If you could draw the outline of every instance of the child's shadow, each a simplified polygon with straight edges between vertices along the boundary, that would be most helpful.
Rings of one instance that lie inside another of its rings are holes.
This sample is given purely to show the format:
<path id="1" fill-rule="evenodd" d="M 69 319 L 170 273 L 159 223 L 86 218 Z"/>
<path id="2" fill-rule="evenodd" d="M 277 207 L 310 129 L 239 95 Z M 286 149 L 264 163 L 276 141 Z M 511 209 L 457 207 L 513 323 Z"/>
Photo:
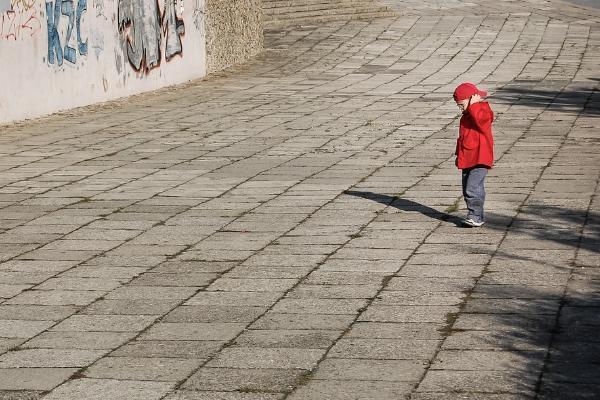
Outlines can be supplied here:
<path id="1" fill-rule="evenodd" d="M 453 223 L 457 226 L 462 226 L 459 218 L 453 215 L 443 212 L 413 201 L 393 196 L 392 196 L 370 192 L 349 190 L 346 190 L 342 193 L 370 200 L 393 207 L 400 210 L 410 212 L 418 212 L 429 217 L 445 222 L 449 222 Z"/>

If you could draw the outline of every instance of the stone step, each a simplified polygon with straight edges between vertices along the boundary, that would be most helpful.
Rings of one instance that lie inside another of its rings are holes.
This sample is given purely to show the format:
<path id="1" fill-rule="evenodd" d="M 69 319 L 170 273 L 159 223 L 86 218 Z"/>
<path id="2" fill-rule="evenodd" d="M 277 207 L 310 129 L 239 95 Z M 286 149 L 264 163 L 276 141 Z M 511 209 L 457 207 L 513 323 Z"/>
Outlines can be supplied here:
<path id="1" fill-rule="evenodd" d="M 366 1 L 364 0 L 263 0 L 263 6 L 266 7 L 291 6 L 289 5 L 306 4 L 327 3 L 331 4 L 355 1 L 355 2 L 360 1 Z"/>
<path id="2" fill-rule="evenodd" d="M 274 7 L 276 8 L 262 9 L 265 16 L 279 15 L 284 14 L 292 14 L 296 12 L 311 11 L 328 10 L 332 10 L 346 8 L 352 8 L 352 6 L 348 7 L 347 5 L 345 6 L 340 3 L 316 3 L 312 4 L 292 5 L 285 7 Z"/>
<path id="3" fill-rule="evenodd" d="M 387 6 L 381 4 L 374 0 L 263 0 L 263 8 L 265 24 L 265 29 L 275 29 L 288 26 L 301 25 L 306 25 L 343 20 L 372 19 L 375 18 L 396 16 L 394 15 L 398 15 Z"/>
<path id="4" fill-rule="evenodd" d="M 315 17 L 333 15 L 337 14 L 342 15 L 383 12 L 389 11 L 387 8 L 379 6 L 369 6 L 341 7 L 332 8 L 319 9 L 296 9 L 285 12 L 280 12 L 264 16 L 266 21 L 274 19 L 289 19 Z"/>
<path id="5" fill-rule="evenodd" d="M 278 19 L 267 21 L 265 21 L 265 29 L 269 29 L 273 30 L 280 29 L 292 26 L 321 24 L 329 22 L 356 20 L 367 20 L 379 18 L 393 17 L 397 16 L 397 13 L 393 11 L 377 12 L 365 13 L 337 14 L 326 15 L 287 19 Z"/>
<path id="6" fill-rule="evenodd" d="M 344 4 L 348 5 L 357 4 L 376 4 L 376 2 L 372 0 L 303 0 L 263 0 L 263 10 L 268 11 L 268 10 L 285 8 L 292 7 L 312 6 L 316 5 L 327 6 L 333 6 L 333 7 Z"/>

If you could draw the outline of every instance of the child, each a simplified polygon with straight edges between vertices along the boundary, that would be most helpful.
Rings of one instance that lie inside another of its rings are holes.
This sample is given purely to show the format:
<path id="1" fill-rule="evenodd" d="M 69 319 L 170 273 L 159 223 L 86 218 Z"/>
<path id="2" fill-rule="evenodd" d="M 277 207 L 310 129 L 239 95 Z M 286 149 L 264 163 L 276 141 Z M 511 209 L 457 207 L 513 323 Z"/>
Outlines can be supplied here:
<path id="1" fill-rule="evenodd" d="M 481 227 L 484 223 L 484 206 L 485 196 L 484 181 L 488 171 L 494 164 L 493 146 L 492 123 L 494 115 L 488 103 L 482 100 L 488 93 L 480 90 L 472 83 L 462 83 L 455 89 L 453 97 L 462 112 L 456 150 L 456 166 L 462 170 L 462 189 L 468 212 L 466 219 L 462 221 L 463 225 L 470 227 Z"/>

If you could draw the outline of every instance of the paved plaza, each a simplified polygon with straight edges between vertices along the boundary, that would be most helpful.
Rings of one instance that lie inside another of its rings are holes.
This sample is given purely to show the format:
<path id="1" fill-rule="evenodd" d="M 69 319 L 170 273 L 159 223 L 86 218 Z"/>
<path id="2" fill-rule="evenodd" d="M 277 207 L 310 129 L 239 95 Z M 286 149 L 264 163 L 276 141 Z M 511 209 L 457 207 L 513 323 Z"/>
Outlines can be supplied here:
<path id="1" fill-rule="evenodd" d="M 557 1 L 509 0 L 386 0 L 398 12 L 396 17 L 266 31 L 265 52 L 248 64 L 190 84 L 0 128 L 0 400 L 323 400 L 384 399 L 445 400 L 600 399 L 600 10 Z M 487 179 L 487 224 L 478 230 L 459 227 L 465 212 L 454 154 L 459 114 L 450 94 L 460 81 L 473 81 L 491 93 L 497 162 Z"/>

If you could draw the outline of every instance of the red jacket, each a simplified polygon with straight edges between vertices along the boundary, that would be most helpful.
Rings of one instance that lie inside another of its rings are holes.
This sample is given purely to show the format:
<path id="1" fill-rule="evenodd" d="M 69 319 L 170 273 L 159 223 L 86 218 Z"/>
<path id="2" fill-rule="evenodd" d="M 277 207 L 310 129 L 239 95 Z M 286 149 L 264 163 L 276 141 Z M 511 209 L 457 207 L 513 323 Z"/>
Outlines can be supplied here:
<path id="1" fill-rule="evenodd" d="M 487 102 L 478 102 L 470 105 L 463 114 L 460 120 L 459 136 L 457 141 L 456 152 L 456 164 L 459 169 L 465 169 L 480 165 L 492 168 L 494 159 L 493 148 L 492 123 L 494 116 L 493 112 Z"/>

